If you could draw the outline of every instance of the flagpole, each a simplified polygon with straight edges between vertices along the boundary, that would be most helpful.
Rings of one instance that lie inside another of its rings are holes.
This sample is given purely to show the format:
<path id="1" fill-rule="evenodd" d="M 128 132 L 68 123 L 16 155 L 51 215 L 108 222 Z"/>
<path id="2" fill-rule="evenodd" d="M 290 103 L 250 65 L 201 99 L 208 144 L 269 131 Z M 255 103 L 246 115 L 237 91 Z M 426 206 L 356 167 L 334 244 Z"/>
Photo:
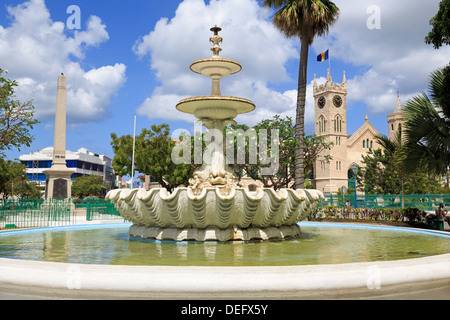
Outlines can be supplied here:
<path id="1" fill-rule="evenodd" d="M 134 127 L 133 140 L 132 157 L 132 162 L 131 183 L 131 187 L 129 188 L 133 189 L 134 170 L 134 166 L 135 150 L 135 144 L 136 126 L 136 113 L 134 116 Z"/>
<path id="2" fill-rule="evenodd" d="M 329 48 L 328 51 L 329 49 L 328 54 L 329 66 L 330 72 L 330 76 L 331 74 L 331 56 Z"/>

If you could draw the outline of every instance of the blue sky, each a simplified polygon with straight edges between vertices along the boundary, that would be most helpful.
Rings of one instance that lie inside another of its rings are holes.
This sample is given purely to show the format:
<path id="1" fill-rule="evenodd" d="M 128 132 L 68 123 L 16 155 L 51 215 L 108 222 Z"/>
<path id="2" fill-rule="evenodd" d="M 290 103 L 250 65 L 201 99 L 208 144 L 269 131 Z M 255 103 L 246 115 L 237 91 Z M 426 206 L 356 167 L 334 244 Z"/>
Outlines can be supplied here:
<path id="1" fill-rule="evenodd" d="M 75 151 L 82 147 L 96 153 L 114 157 L 110 143 L 110 135 L 113 131 L 119 135 L 133 134 L 133 116 L 137 113 L 137 133 L 152 124 L 169 123 L 172 129 L 184 128 L 193 130 L 193 116 L 182 114 L 175 109 L 176 102 L 186 97 L 210 94 L 210 81 L 188 70 L 190 63 L 198 59 L 210 57 L 209 28 L 216 24 L 223 28 L 222 56 L 240 62 L 243 67 L 242 72 L 222 80 L 222 94 L 242 97 L 255 101 L 256 109 L 252 114 L 239 116 L 236 121 L 252 125 L 275 114 L 294 117 L 299 58 L 299 40 L 285 38 L 272 26 L 271 19 L 274 11 L 261 7 L 261 0 L 186 0 L 182 1 L 114 0 L 77 1 L 73 0 L 3 0 L 0 5 L 0 67 L 9 71 L 9 77 L 19 81 L 17 96 L 22 101 L 33 99 L 37 116 L 41 122 L 32 132 L 36 139 L 30 148 L 24 148 L 6 153 L 9 159 L 18 158 L 20 154 L 33 152 L 53 145 L 53 130 L 57 77 L 62 72 L 66 75 L 68 84 L 67 119 L 67 149 Z M 344 69 L 348 83 L 347 111 L 348 135 L 354 132 L 363 124 L 366 114 L 380 133 L 387 134 L 387 114 L 394 110 L 398 89 L 403 102 L 428 87 L 428 73 L 449 63 L 450 51 L 449 46 L 436 50 L 424 43 L 424 38 L 430 30 L 429 21 L 437 12 L 439 0 L 403 0 L 394 2 L 386 0 L 336 0 L 342 12 L 339 21 L 331 28 L 328 36 L 316 39 L 310 49 L 308 72 L 308 90 L 306 118 L 306 134 L 312 134 L 314 129 L 312 83 L 315 73 L 319 82 L 324 82 L 329 62 L 316 63 L 316 55 L 330 48 L 332 77 L 335 82 L 341 82 Z M 71 4 L 80 7 L 80 29 L 68 29 L 67 20 L 72 16 L 66 10 Z"/>

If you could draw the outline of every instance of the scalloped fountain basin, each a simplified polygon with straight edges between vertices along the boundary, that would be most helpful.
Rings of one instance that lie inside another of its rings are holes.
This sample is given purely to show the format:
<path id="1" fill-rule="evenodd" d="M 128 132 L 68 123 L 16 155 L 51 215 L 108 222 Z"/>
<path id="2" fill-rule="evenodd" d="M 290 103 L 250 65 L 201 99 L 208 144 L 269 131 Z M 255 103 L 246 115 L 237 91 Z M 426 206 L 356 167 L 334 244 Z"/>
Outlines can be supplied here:
<path id="1" fill-rule="evenodd" d="M 106 198 L 113 203 L 124 218 L 134 224 L 130 229 L 130 235 L 146 239 L 188 241 L 270 240 L 294 238 L 300 236 L 300 229 L 297 223 L 305 219 L 311 212 L 313 208 L 323 196 L 321 192 L 314 190 L 304 190 L 282 189 L 277 192 L 268 188 L 257 188 L 255 192 L 245 188 L 233 188 L 229 194 L 223 194 L 221 188 L 203 188 L 199 194 L 195 194 L 192 188 L 176 188 L 172 193 L 168 193 L 166 189 L 152 189 L 148 191 L 141 189 L 126 189 L 109 191 Z"/>

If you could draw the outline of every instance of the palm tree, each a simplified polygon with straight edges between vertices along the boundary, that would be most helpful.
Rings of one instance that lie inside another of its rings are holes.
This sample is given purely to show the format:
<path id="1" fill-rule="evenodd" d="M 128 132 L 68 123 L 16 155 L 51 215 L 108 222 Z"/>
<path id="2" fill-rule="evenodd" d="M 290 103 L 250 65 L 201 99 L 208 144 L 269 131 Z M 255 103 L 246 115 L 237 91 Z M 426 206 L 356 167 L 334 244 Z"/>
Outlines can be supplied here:
<path id="1" fill-rule="evenodd" d="M 304 121 L 306 94 L 307 72 L 308 54 L 309 48 L 316 36 L 320 36 L 328 33 L 330 26 L 336 22 L 339 16 L 339 8 L 332 1 L 324 0 L 264 0 L 264 6 L 271 7 L 278 9 L 273 18 L 274 25 L 287 37 L 299 37 L 301 42 L 300 59 L 296 116 L 296 137 L 299 141 L 299 145 L 296 150 L 295 173 L 295 188 L 305 188 L 303 146 L 304 148 Z"/>
<path id="2" fill-rule="evenodd" d="M 450 162 L 450 98 L 449 93 L 450 83 L 450 65 L 443 68 L 438 69 L 431 74 L 429 87 L 430 97 L 424 92 L 414 97 L 406 102 L 404 109 L 407 119 L 404 130 L 407 140 L 405 144 L 405 156 L 404 163 L 407 170 L 414 170 L 418 168 L 424 168 L 429 172 L 439 175 L 447 175 L 449 170 Z"/>

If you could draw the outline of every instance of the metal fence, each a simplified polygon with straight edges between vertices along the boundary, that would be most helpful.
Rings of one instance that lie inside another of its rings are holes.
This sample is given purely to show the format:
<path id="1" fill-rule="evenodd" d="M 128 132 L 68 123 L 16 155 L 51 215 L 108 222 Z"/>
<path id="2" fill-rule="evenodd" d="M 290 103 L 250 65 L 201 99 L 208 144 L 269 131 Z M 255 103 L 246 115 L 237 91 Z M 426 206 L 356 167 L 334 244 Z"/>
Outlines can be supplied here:
<path id="1" fill-rule="evenodd" d="M 100 220 L 124 220 L 115 208 L 113 204 L 104 199 L 91 198 L 82 200 L 72 199 L 65 199 L 61 200 L 55 199 L 14 199 L 0 200 L 0 230 L 11 229 L 49 227 L 54 226 L 73 225 L 78 223 L 77 218 L 85 213 L 87 221 Z"/>
<path id="2" fill-rule="evenodd" d="M 355 195 L 335 195 L 325 194 L 325 200 L 318 205 L 321 207 L 329 206 L 344 207 L 349 206 L 355 208 L 371 208 L 375 209 L 380 208 L 392 209 L 411 208 L 416 208 L 427 211 L 432 211 L 439 206 L 440 203 L 444 203 L 446 206 L 450 206 L 450 194 L 431 194 L 387 195 L 368 194 L 362 195 L 358 195 L 355 202 Z"/>
<path id="3" fill-rule="evenodd" d="M 85 208 L 86 212 L 86 220 L 89 221 L 98 220 L 123 219 L 120 214 L 116 209 L 114 205 L 109 201 L 102 198 L 85 198 L 87 199 L 74 200 L 75 206 L 77 208 Z"/>
<path id="4" fill-rule="evenodd" d="M 0 200 L 0 230 L 8 229 L 25 228 L 45 227 L 76 224 L 75 211 L 86 209 L 86 221 L 115 219 L 124 221 L 112 203 L 104 199 L 98 198 L 89 198 L 80 200 L 74 199 L 56 200 L 58 199 L 22 199 Z M 355 195 L 335 195 L 325 194 L 325 199 L 319 203 L 319 207 L 325 207 L 334 206 L 339 208 L 350 207 L 357 208 L 388 209 L 415 208 L 426 211 L 432 211 L 439 206 L 440 202 L 450 207 L 450 194 L 425 194 L 403 195 L 376 195 L 370 194 L 362 195 L 358 195 L 355 202 Z"/>
<path id="5" fill-rule="evenodd" d="M 0 230 L 3 229 L 29 228 L 68 225 L 73 224 L 74 218 L 74 208 L 70 199 L 61 200 L 53 199 L 46 200 L 42 199 L 10 199 L 6 200 L 0 200 Z"/>

